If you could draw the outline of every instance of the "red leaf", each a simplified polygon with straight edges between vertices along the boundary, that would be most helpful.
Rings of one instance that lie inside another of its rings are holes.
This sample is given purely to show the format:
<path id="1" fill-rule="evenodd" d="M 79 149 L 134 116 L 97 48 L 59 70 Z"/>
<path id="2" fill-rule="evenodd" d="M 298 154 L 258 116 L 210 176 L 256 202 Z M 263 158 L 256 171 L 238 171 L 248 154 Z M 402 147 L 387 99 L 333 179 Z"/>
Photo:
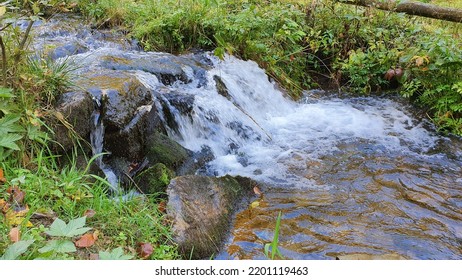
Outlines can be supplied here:
<path id="1" fill-rule="evenodd" d="M 153 246 L 149 243 L 139 243 L 138 250 L 137 249 L 139 256 L 143 259 L 147 259 L 153 252 Z"/>
<path id="2" fill-rule="evenodd" d="M 15 227 L 11 229 L 9 233 L 9 237 L 11 241 L 15 243 L 19 241 L 20 239 L 20 232 L 18 227 Z"/>
<path id="3" fill-rule="evenodd" d="M 75 245 L 80 248 L 85 248 L 90 247 L 94 244 L 96 240 L 95 235 L 91 233 L 86 233 L 88 234 L 84 234 L 80 239 L 75 242 Z"/>
<path id="4" fill-rule="evenodd" d="M 84 214 L 84 216 L 86 216 L 88 218 L 94 217 L 93 216 L 97 213 L 92 209 L 87 209 Z"/>

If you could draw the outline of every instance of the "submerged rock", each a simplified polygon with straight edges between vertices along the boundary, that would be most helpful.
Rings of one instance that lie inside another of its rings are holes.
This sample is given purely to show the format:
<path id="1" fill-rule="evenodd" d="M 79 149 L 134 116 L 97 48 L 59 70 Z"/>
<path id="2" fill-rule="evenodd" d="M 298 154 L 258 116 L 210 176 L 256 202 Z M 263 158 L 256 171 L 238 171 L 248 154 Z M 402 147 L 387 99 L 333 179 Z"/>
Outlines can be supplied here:
<path id="1" fill-rule="evenodd" d="M 246 178 L 227 176 L 217 178 L 203 176 L 187 175 L 173 179 L 167 189 L 168 198 L 167 211 L 168 216 L 173 222 L 174 240 L 179 246 L 180 252 L 186 257 L 193 257 L 194 259 L 207 258 L 211 256 L 217 252 L 229 228 L 231 218 L 239 203 L 245 194 L 250 196 L 252 192 L 252 181 Z"/>

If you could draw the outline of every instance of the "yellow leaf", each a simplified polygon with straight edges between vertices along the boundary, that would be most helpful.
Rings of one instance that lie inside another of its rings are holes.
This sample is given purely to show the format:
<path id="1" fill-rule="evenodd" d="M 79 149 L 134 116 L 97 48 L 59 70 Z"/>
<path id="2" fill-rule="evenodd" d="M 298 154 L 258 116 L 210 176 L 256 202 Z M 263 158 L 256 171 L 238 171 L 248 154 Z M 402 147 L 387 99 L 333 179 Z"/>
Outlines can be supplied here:
<path id="1" fill-rule="evenodd" d="M 4 6 L 0 6 L 0 17 L 2 17 L 6 12 L 6 7 Z"/>
<path id="2" fill-rule="evenodd" d="M 17 226 L 23 223 L 24 220 L 26 215 L 28 214 L 29 208 L 26 206 L 23 210 L 15 211 L 14 210 L 10 208 L 5 214 L 5 217 L 7 225 L 12 226 Z M 29 220 L 26 224 L 27 227 L 32 227 L 33 225 Z"/>
<path id="3" fill-rule="evenodd" d="M 260 204 L 261 203 L 257 200 L 255 201 L 250 204 L 251 208 L 257 208 Z"/>

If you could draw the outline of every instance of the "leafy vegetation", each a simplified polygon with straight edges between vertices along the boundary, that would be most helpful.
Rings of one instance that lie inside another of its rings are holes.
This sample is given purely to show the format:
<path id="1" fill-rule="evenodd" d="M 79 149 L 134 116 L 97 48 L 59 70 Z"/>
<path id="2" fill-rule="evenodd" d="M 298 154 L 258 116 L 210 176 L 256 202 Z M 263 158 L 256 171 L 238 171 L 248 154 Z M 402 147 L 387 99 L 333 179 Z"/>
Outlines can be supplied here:
<path id="1" fill-rule="evenodd" d="M 0 25 L 1 75 L 3 87 L 0 87 L 0 259 L 86 259 L 99 257 L 101 259 L 129 259 L 133 258 L 172 259 L 178 258 L 175 245 L 171 242 L 169 225 L 163 218 L 164 213 L 158 207 L 159 199 L 153 196 L 133 199 L 128 201 L 108 196 L 107 180 L 87 172 L 93 159 L 88 160 L 88 167 L 78 169 L 74 154 L 66 156 L 53 153 L 50 148 L 53 131 L 46 125 L 45 119 L 54 117 L 53 106 L 56 98 L 71 86 L 70 75 L 74 66 L 67 63 L 58 63 L 38 57 L 30 52 L 29 47 L 34 22 L 56 11 L 65 11 L 73 6 L 71 2 L 48 0 L 40 1 L 19 0 L 0 3 Z M 153 249 L 147 254 L 145 249 L 141 255 L 137 253 L 139 244 L 148 244 Z M 67 166 L 57 164 L 65 157 L 69 157 Z"/>

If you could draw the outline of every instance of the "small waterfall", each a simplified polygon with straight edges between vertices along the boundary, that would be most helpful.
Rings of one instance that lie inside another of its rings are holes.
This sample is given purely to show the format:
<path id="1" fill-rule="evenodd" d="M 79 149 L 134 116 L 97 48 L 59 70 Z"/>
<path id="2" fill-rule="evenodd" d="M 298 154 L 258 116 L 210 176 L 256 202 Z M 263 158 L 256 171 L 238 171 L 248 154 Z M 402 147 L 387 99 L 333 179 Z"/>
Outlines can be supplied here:
<path id="1" fill-rule="evenodd" d="M 321 99 L 308 96 L 300 102 L 295 102 L 285 97 L 269 79 L 265 73 L 254 61 L 243 61 L 233 57 L 227 57 L 223 62 L 209 55 L 214 67 L 207 72 L 205 86 L 198 87 L 194 85 L 179 83 L 172 86 L 171 92 L 180 92 L 180 98 L 193 97 L 191 108 L 185 111 L 183 103 L 177 99 L 169 99 L 170 91 L 157 97 L 156 105 L 159 112 L 163 112 L 163 119 L 171 137 L 187 148 L 197 152 L 206 148 L 211 150 L 216 158 L 205 167 L 205 174 L 219 176 L 227 174 L 246 176 L 271 184 L 296 186 L 301 187 L 314 186 L 312 181 L 291 171 L 304 162 L 337 152 L 345 142 L 356 140 L 369 143 L 372 149 L 410 153 L 421 153 L 429 150 L 435 145 L 437 138 L 434 133 L 425 129 L 421 123 L 417 123 L 401 105 L 389 99 L 371 98 L 357 98 L 343 99 L 335 98 Z M 156 89 L 152 84 L 144 83 L 152 88 Z"/>
<path id="2" fill-rule="evenodd" d="M 112 170 L 111 168 L 106 165 L 103 161 L 103 154 L 104 132 L 104 126 L 101 115 L 101 111 L 102 105 L 100 100 L 94 97 L 95 109 L 91 115 L 93 127 L 90 136 L 91 145 L 92 149 L 92 155 L 97 157 L 95 161 L 97 165 L 105 175 L 108 182 L 114 195 L 120 194 L 122 190 L 119 185 L 119 180 L 116 174 Z"/>

